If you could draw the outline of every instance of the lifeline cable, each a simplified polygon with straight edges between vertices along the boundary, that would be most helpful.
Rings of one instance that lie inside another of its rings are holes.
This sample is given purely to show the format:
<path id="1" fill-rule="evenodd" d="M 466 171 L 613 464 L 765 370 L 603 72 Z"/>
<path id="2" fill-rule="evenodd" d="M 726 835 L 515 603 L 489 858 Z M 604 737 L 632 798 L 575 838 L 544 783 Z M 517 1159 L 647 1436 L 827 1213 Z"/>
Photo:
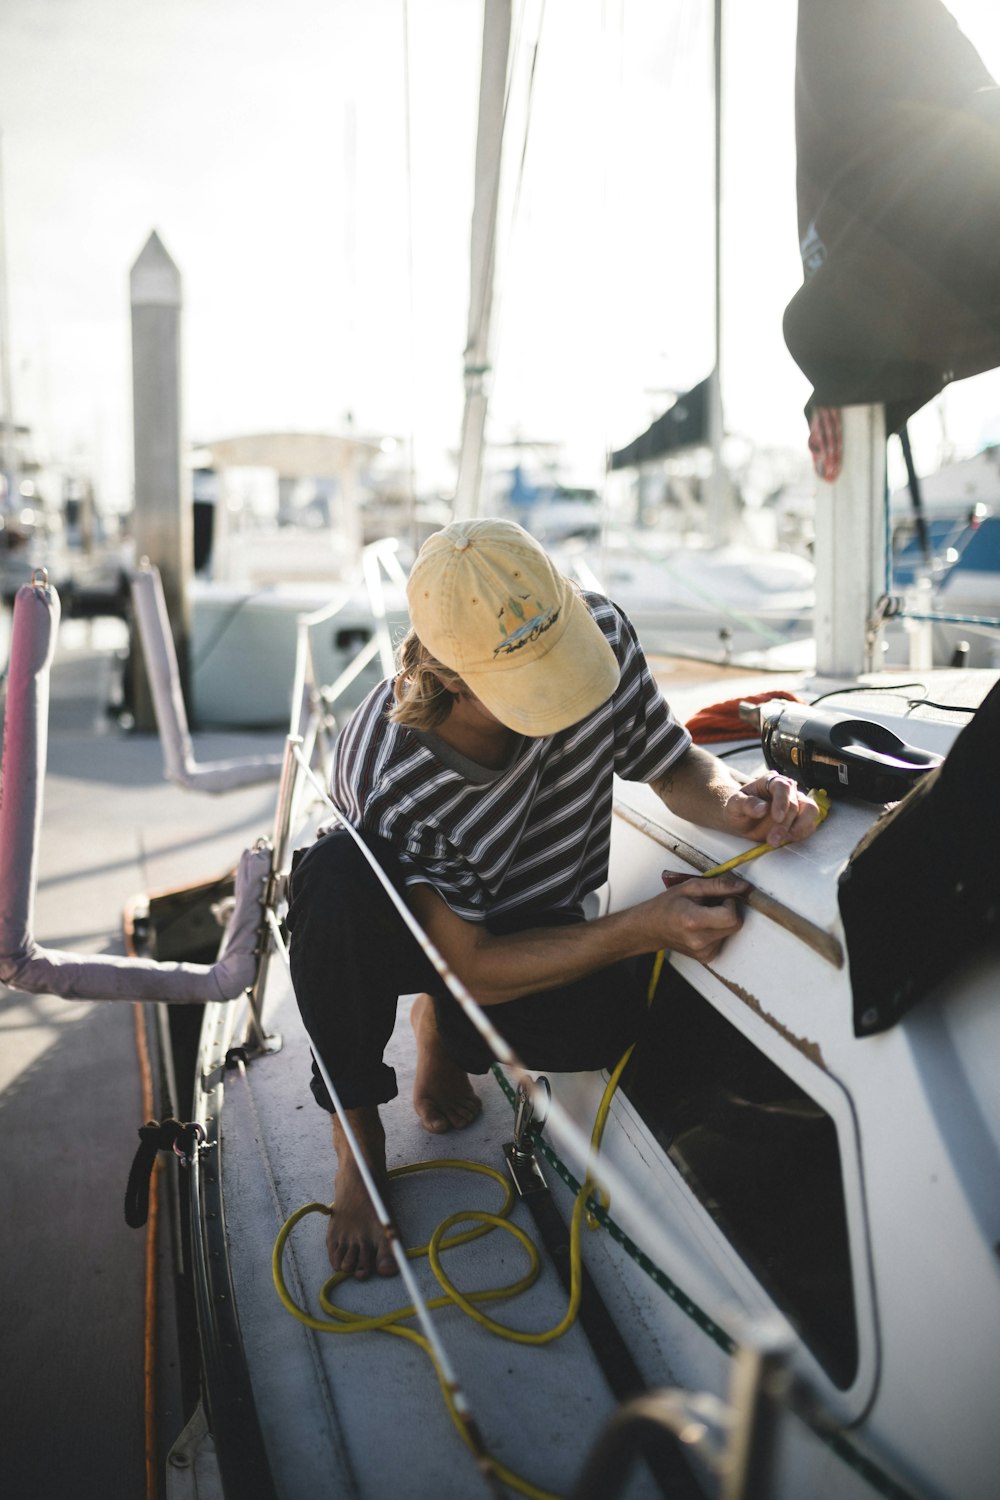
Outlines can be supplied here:
<path id="1" fill-rule="evenodd" d="M 726 1331 L 723 1320 L 715 1319 L 696 1299 L 705 1300 L 700 1290 L 694 1298 L 690 1293 L 682 1293 L 677 1282 L 671 1280 L 608 1215 L 605 1203 L 608 1188 L 592 1176 L 593 1160 L 591 1156 L 582 1184 L 576 1181 L 551 1147 L 536 1135 L 536 1142 L 546 1158 L 576 1195 L 571 1233 L 578 1209 L 587 1208 L 591 1225 L 599 1224 L 608 1229 L 612 1236 L 702 1329 L 711 1335 L 720 1348 L 731 1355 L 736 1350 L 736 1340 Z M 360 847 L 402 916 L 435 965 L 451 992 L 480 1031 L 486 1034 L 480 1023 L 481 1010 L 469 996 L 467 1006 L 462 996 L 467 993 L 409 912 L 354 829 L 339 813 L 300 750 L 294 751 L 300 765 L 324 802 L 332 808 Z M 814 1420 L 806 1422 L 834 1454 L 886 1500 L 914 1500 L 913 1496 L 840 1433 Z M 281 1273 L 281 1255 L 292 1228 L 309 1212 L 330 1213 L 328 1205 L 315 1203 L 305 1205 L 294 1213 L 283 1227 L 274 1247 L 272 1269 L 278 1294 L 286 1307 L 295 1316 L 315 1327 L 327 1327 L 310 1321 L 310 1315 L 295 1306 L 287 1294 Z M 610 1107 L 612 1096 L 631 1054 L 630 1048 L 616 1067 L 602 1096 L 591 1139 L 591 1150 L 599 1144 Z M 546 1100 L 548 1111 L 547 1123 L 555 1125 L 555 1135 L 563 1134 L 572 1151 L 587 1160 L 589 1152 L 578 1152 L 580 1136 L 575 1126 L 553 1100 Z M 495 1472 L 532 1500 L 556 1500 L 547 1492 L 539 1490 L 497 1465 Z M 772 848 L 768 844 L 758 844 L 721 866 L 701 873 L 706 876 L 732 868 L 761 856 Z M 614 1191 L 628 1213 L 634 1212 L 635 1198 L 624 1177 Z M 287 966 L 288 956 L 276 917 L 269 909 L 267 916 L 276 945 Z M 813 792 L 820 809 L 820 823 L 828 816 L 830 806 L 829 794 Z M 653 1224 L 652 1244 L 659 1242 L 672 1252 L 673 1247 L 660 1225 Z M 655 987 L 665 956 L 661 949 L 656 955 L 650 981 L 651 992 Z M 372 1328 L 411 1314 L 411 1310 L 367 1321 Z M 494 1065 L 494 1075 L 513 1103 L 512 1091 L 500 1068 Z M 409 1171 L 418 1171 L 427 1166 L 471 1164 L 435 1161 L 411 1166 Z M 534 1100 L 534 1079 L 524 1071 L 521 1078 Z M 343 1313 L 327 1301 L 323 1309 L 343 1321 Z M 457 1219 L 468 1216 L 452 1215 L 436 1232 L 439 1236 Z M 604 1162 L 603 1175 L 613 1180 L 618 1174 Z M 746 1335 L 753 1333 L 746 1318 L 739 1321 Z M 331 1084 L 321 1060 L 316 1058 L 329 1089 Z M 417 1338 L 412 1330 L 396 1329 L 402 1335 Z M 321 1297 L 338 1278 L 333 1278 L 322 1288 Z M 514 1295 L 513 1288 L 507 1288 L 495 1295 Z M 648 1216 L 640 1212 L 636 1217 L 645 1225 Z M 516 1233 L 516 1226 L 504 1225 L 501 1219 L 498 1224 Z M 493 1031 L 486 1018 L 482 1017 L 488 1031 Z M 596 1186 L 602 1190 L 600 1198 L 593 1190 Z M 442 1387 L 447 1402 L 448 1393 L 442 1380 Z M 480 1164 L 474 1164 L 474 1170 L 482 1170 Z M 362 1174 L 367 1172 L 361 1160 Z M 717 1300 L 710 1295 L 708 1303 Z"/>
<path id="2" fill-rule="evenodd" d="M 421 1296 L 407 1264 L 410 1253 L 403 1250 L 377 1188 L 357 1144 L 322 1059 L 315 1053 L 320 1073 L 331 1095 L 361 1176 L 413 1301 L 412 1309 L 356 1325 L 365 1328 L 384 1327 L 404 1316 L 417 1315 L 451 1415 L 489 1481 L 498 1477 L 533 1500 L 551 1500 L 548 1494 L 505 1469 L 489 1456 L 431 1325 L 430 1307 Z M 457 977 L 393 887 L 358 833 L 335 807 L 296 743 L 291 749 L 303 771 L 363 853 L 405 923 L 462 1009 L 487 1041 L 498 1061 L 512 1069 L 533 1099 L 538 1086 Z M 595 1187 L 606 1202 L 610 1184 L 627 1209 L 645 1228 L 649 1225 L 653 1244 L 664 1239 L 663 1227 L 648 1223 L 650 1218 L 623 1177 L 619 1182 L 615 1172 L 597 1174 L 596 1158 L 613 1094 L 632 1052 L 630 1048 L 614 1071 L 605 1091 L 589 1144 L 579 1151 L 581 1134 L 559 1107 L 548 1104 L 549 1116 L 587 1164 L 585 1180 L 574 1207 L 571 1229 L 571 1253 L 579 1260 L 579 1236 L 583 1215 Z M 503 1337 L 526 1343 L 545 1343 L 561 1336 L 576 1318 L 580 1289 L 579 1270 L 573 1275 L 570 1305 L 557 1327 L 539 1334 L 518 1335 L 482 1315 L 451 1283 L 441 1268 L 438 1251 L 443 1234 L 456 1222 L 477 1218 L 484 1226 L 505 1228 L 530 1246 L 522 1231 L 499 1215 L 453 1214 L 439 1226 L 425 1250 L 447 1297 L 475 1319 Z M 330 1212 L 326 1205 L 310 1204 L 295 1213 L 283 1228 L 273 1250 L 272 1269 L 278 1294 L 286 1308 L 310 1326 L 344 1332 L 311 1319 L 289 1299 L 281 1274 L 281 1255 L 290 1230 L 306 1212 Z M 719 873 L 769 851 L 772 846 L 761 843 L 724 864 Z M 276 921 L 268 918 L 282 957 L 288 960 Z M 651 994 L 663 960 L 658 954 L 651 979 Z M 326 1301 L 323 1309 L 343 1322 L 340 1311 Z M 396 1329 L 400 1335 L 421 1341 L 413 1330 Z M 748 1320 L 739 1315 L 735 1319 L 746 1329 Z M 511 1287 L 496 1295 L 514 1295 Z M 676 1260 L 677 1248 L 669 1246 Z M 828 807 L 822 806 L 821 822 Z"/>
<path id="3" fill-rule="evenodd" d="M 404 1252 L 407 1260 L 426 1255 L 445 1296 L 424 1303 L 417 1292 L 413 1304 L 376 1317 L 348 1314 L 330 1300 L 329 1291 L 349 1277 L 344 1271 L 329 1278 L 320 1291 L 319 1302 L 330 1321 L 319 1320 L 297 1305 L 288 1291 L 282 1269 L 283 1253 L 293 1227 L 309 1213 L 332 1213 L 332 1206 L 308 1203 L 293 1213 L 280 1230 L 272 1255 L 272 1275 L 279 1300 L 297 1320 L 316 1331 L 338 1333 L 385 1331 L 416 1343 L 431 1357 L 448 1412 L 463 1439 L 477 1454 L 466 1418 L 457 1399 L 457 1387 L 438 1357 L 438 1346 L 426 1337 L 399 1325 L 405 1320 L 420 1313 L 453 1304 L 494 1335 L 509 1341 L 539 1348 L 563 1336 L 575 1323 L 580 1310 L 585 1278 L 581 1249 L 582 1226 L 595 1183 L 589 1170 L 578 1189 L 571 1218 L 569 1237 L 569 1301 L 563 1317 L 551 1328 L 535 1332 L 517 1331 L 484 1315 L 475 1304 L 518 1295 L 534 1283 L 541 1269 L 539 1254 L 531 1239 L 508 1217 L 515 1203 L 510 1180 L 493 1168 L 473 1161 L 445 1158 L 407 1165 L 389 1171 L 389 1179 L 435 1169 L 467 1170 L 494 1178 L 505 1190 L 505 1199 L 498 1214 L 473 1209 L 453 1213 L 439 1223 L 427 1244 Z M 529 1268 L 523 1278 L 506 1286 L 463 1295 L 445 1273 L 439 1253 L 489 1233 L 493 1228 L 505 1229 L 519 1241 L 528 1255 Z M 612 1097 L 634 1049 L 630 1046 L 607 1082 L 591 1135 L 592 1157 L 599 1151 Z M 491 1457 L 487 1461 L 502 1482 L 532 1500 L 559 1500 L 556 1496 L 529 1481 Z M 656 956 L 648 987 L 647 1000 L 651 1004 L 665 955 L 662 950 Z M 454 1225 L 472 1220 L 480 1227 L 446 1239 L 445 1235 Z M 321 1059 L 316 1060 L 335 1101 L 337 1097 Z M 347 1120 L 340 1120 L 359 1161 Z M 401 1267 L 399 1243 L 394 1234 L 391 1243 Z M 286 955 L 274 922 L 282 956 Z M 597 1227 L 592 1214 L 588 1214 L 588 1224 Z"/>
<path id="4" fill-rule="evenodd" d="M 312 769 L 296 749 L 300 766 L 356 843 L 376 875 L 399 914 L 466 1015 L 490 1047 L 496 1060 L 514 1073 L 517 1082 L 523 1082 L 533 1104 L 547 1103 L 548 1123 L 565 1148 L 577 1161 L 588 1162 L 591 1154 L 591 1142 L 556 1100 L 540 1099 L 535 1079 L 516 1055 L 421 928 L 353 826 L 338 811 Z M 626 1216 L 635 1225 L 640 1238 L 658 1247 L 665 1259 L 684 1266 L 684 1276 L 698 1289 L 698 1299 L 716 1307 L 720 1299 L 704 1274 L 618 1171 L 605 1162 L 600 1170 L 606 1179 L 598 1185 L 613 1193 Z M 733 1304 L 718 1316 L 719 1323 L 748 1327 L 752 1322 Z"/>
<path id="5" fill-rule="evenodd" d="M 492 1334 L 509 1341 L 539 1347 L 559 1339 L 574 1325 L 580 1313 L 586 1276 L 581 1249 L 583 1217 L 593 1230 L 604 1220 L 593 1196 L 600 1191 L 607 1207 L 607 1194 L 597 1188 L 590 1168 L 577 1188 L 569 1228 L 568 1305 L 562 1318 L 551 1329 L 522 1333 L 485 1316 L 474 1304 L 518 1295 L 534 1283 L 541 1268 L 538 1252 L 530 1238 L 508 1218 L 515 1200 L 509 1179 L 486 1164 L 450 1158 L 416 1163 L 391 1170 L 390 1178 L 436 1169 L 456 1168 L 492 1177 L 505 1188 L 505 1201 L 497 1215 L 474 1209 L 453 1213 L 439 1223 L 427 1244 L 404 1252 L 409 1260 L 426 1254 L 444 1295 L 425 1304 L 428 1312 L 453 1303 Z M 400 1324 L 418 1312 L 418 1303 L 375 1317 L 348 1314 L 330 1300 L 330 1290 L 347 1279 L 347 1273 L 337 1273 L 324 1284 L 319 1293 L 320 1305 L 331 1321 L 320 1320 L 299 1307 L 288 1292 L 282 1268 L 284 1250 L 291 1231 L 302 1218 L 315 1211 L 329 1215 L 333 1207 L 310 1202 L 293 1213 L 280 1230 L 272 1255 L 272 1277 L 280 1301 L 297 1320 L 316 1331 L 339 1333 L 383 1331 L 408 1339 L 424 1349 L 434 1366 L 449 1415 L 466 1443 L 472 1445 L 453 1390 L 429 1340 Z M 529 1258 L 529 1270 L 518 1282 L 465 1295 L 459 1292 L 443 1269 L 439 1253 L 474 1239 L 494 1228 L 505 1229 L 521 1242 Z M 634 1045 L 627 1049 L 607 1081 L 591 1133 L 591 1164 L 600 1149 L 612 1099 L 634 1051 Z M 532 1500 L 559 1500 L 555 1496 L 492 1458 L 493 1470 L 506 1485 Z M 689 1490 L 677 1488 L 688 1472 L 665 1468 L 660 1461 L 646 1455 L 662 1491 L 680 1496 Z M 662 949 L 656 954 L 647 989 L 647 1005 L 652 1003 L 666 954 Z M 445 1240 L 445 1235 L 455 1224 L 478 1220 L 479 1227 Z M 276 918 L 272 923 L 282 956 L 286 957 Z M 322 1062 L 317 1059 L 328 1088 L 332 1086 Z"/>
<path id="6" fill-rule="evenodd" d="M 573 1158 L 591 1165 L 592 1144 L 556 1099 L 542 1099 L 533 1075 L 520 1060 L 425 933 L 353 826 L 344 818 L 297 747 L 293 752 L 303 771 L 357 845 L 404 922 L 468 1018 L 490 1047 L 497 1062 L 511 1070 L 517 1082 L 523 1082 L 533 1105 L 547 1105 L 547 1124 Z M 597 1185 L 614 1196 L 624 1216 L 633 1223 L 638 1237 L 656 1248 L 660 1257 L 684 1268 L 683 1274 L 700 1303 L 716 1309 L 716 1320 L 722 1326 L 743 1328 L 746 1342 L 752 1342 L 756 1319 L 748 1317 L 732 1303 L 720 1308 L 718 1294 L 705 1275 L 663 1223 L 656 1218 L 624 1176 L 608 1163 L 603 1161 Z M 731 863 L 742 863 L 768 851 L 770 845 L 759 845 L 748 850 Z"/>

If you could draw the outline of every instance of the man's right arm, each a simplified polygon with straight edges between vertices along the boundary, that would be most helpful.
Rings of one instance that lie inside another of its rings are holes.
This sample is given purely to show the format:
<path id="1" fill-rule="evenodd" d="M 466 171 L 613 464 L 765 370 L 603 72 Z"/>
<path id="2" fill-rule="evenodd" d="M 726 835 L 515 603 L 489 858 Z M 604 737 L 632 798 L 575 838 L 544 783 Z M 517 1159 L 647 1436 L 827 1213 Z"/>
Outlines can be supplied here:
<path id="1" fill-rule="evenodd" d="M 502 936 L 490 934 L 483 924 L 468 922 L 456 915 L 429 885 L 419 885 L 408 891 L 412 911 L 434 944 L 477 1001 L 485 1007 L 572 982 L 617 961 L 666 948 L 708 964 L 728 938 L 743 925 L 737 899 L 747 890 L 746 883 L 730 875 L 688 881 L 637 905 L 590 921 L 557 928 L 542 927 Z"/>

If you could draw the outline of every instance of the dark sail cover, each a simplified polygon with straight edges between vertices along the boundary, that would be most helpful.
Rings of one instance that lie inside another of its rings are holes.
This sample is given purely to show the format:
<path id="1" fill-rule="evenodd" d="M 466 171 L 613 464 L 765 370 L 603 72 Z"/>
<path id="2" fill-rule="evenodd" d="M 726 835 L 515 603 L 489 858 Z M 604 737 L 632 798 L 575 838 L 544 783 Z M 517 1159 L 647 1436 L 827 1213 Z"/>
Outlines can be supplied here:
<path id="1" fill-rule="evenodd" d="M 898 804 L 876 824 L 855 850 L 839 881 L 838 898 L 848 947 L 856 1036 L 866 1036 L 889 1028 L 934 988 L 947 983 L 985 953 L 1000 954 L 1000 881 L 997 874 L 997 849 L 1000 844 L 1000 800 L 986 792 L 995 778 L 1000 726 L 1000 683 L 996 684 L 958 737 L 940 768 L 928 772 Z"/>
<path id="2" fill-rule="evenodd" d="M 679 396 L 670 408 L 629 444 L 611 454 L 608 468 L 617 470 L 660 458 L 694 446 L 707 444 L 709 440 L 709 413 L 711 377 L 708 377 L 683 395 Z"/>
<path id="3" fill-rule="evenodd" d="M 945 7 L 934 0 L 799 0 L 796 78 L 797 204 L 805 282 L 784 312 L 784 336 L 789 351 L 815 388 L 811 405 L 885 404 L 890 432 L 950 382 L 1000 365 L 1000 89 Z"/>

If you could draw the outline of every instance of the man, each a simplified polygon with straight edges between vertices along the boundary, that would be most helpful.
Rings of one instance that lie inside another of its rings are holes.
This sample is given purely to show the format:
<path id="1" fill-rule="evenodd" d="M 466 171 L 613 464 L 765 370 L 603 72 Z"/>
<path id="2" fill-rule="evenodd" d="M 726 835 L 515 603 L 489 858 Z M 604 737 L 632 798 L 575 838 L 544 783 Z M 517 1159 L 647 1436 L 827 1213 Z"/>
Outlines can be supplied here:
<path id="1" fill-rule="evenodd" d="M 776 846 L 808 836 L 818 821 L 817 805 L 789 780 L 771 774 L 750 782 L 692 743 L 654 683 L 629 621 L 609 599 L 576 591 L 527 532 L 510 521 L 485 519 L 453 523 L 427 540 L 417 557 L 407 587 L 412 629 L 401 647 L 399 675 L 373 691 L 344 728 L 337 745 L 332 795 L 437 948 L 528 1067 L 571 1071 L 611 1066 L 635 1038 L 645 1011 L 644 989 L 632 961 L 665 947 L 708 963 L 743 921 L 737 905 L 746 883 L 730 876 L 685 883 L 628 909 L 586 922 L 581 904 L 607 877 L 614 775 L 649 782 L 670 808 L 691 821 Z M 435 1133 L 468 1125 L 482 1107 L 467 1074 L 488 1071 L 490 1051 L 445 988 L 348 831 L 335 827 L 296 859 L 289 900 L 292 978 L 303 1018 L 374 1176 L 385 1187 L 385 1146 L 378 1106 L 396 1096 L 395 1074 L 383 1061 L 400 994 L 417 993 L 411 1016 L 418 1050 L 414 1105 L 425 1128 Z M 335 1114 L 332 1127 L 339 1168 L 327 1244 L 332 1266 L 361 1278 L 395 1273 L 394 1262 Z M 312 1091 L 323 1108 L 334 1108 L 315 1067 Z"/>

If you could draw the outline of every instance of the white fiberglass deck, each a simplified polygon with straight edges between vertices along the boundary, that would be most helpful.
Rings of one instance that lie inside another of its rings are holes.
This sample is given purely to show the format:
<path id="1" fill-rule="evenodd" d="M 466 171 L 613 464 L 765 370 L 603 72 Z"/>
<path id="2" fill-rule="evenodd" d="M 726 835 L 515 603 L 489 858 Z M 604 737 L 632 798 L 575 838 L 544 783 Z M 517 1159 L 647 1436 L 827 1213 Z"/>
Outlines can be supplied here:
<path id="1" fill-rule="evenodd" d="M 288 984 L 281 975 L 267 1022 L 283 1036 L 283 1049 L 227 1076 L 221 1145 L 229 1247 L 258 1412 L 279 1495 L 289 1498 L 310 1492 L 367 1497 L 408 1496 L 466 1497 L 489 1492 L 448 1414 L 431 1362 L 422 1349 L 385 1333 L 315 1334 L 296 1321 L 280 1303 L 271 1281 L 270 1252 L 281 1223 L 301 1204 L 331 1197 L 334 1161 L 328 1117 L 308 1094 L 309 1050 Z M 543 1349 L 502 1341 L 451 1306 L 433 1315 L 490 1454 L 532 1483 L 559 1494 L 571 1488 L 614 1402 L 579 1324 Z M 502 1144 L 512 1136 L 512 1108 L 492 1074 L 476 1081 L 484 1106 L 481 1118 L 465 1131 L 433 1137 L 422 1130 L 411 1108 L 412 1060 L 407 1006 L 404 1002 L 389 1056 L 399 1076 L 400 1098 L 384 1107 L 389 1168 L 431 1158 L 470 1157 L 504 1171 Z M 424 1245 L 440 1220 L 461 1209 L 500 1210 L 504 1189 L 489 1179 L 459 1169 L 408 1176 L 393 1186 L 393 1209 L 405 1244 Z M 463 1290 L 506 1285 L 524 1275 L 528 1257 L 511 1235 L 496 1231 L 446 1255 L 446 1269 Z M 321 1317 L 317 1294 L 330 1272 L 324 1245 L 326 1217 L 318 1214 L 304 1219 L 292 1234 L 284 1259 L 288 1289 Z M 533 1332 L 559 1324 L 568 1299 L 554 1269 L 544 1258 L 541 1276 L 528 1292 L 485 1309 L 499 1321 Z M 406 1301 L 400 1277 L 342 1284 L 335 1298 L 349 1310 L 375 1316 Z M 638 1469 L 625 1493 L 635 1500 L 660 1492 Z M 417 1263 L 418 1279 L 428 1298 L 439 1291 L 424 1258 Z M 517 1205 L 513 1220 L 539 1240 L 528 1213 Z"/>

